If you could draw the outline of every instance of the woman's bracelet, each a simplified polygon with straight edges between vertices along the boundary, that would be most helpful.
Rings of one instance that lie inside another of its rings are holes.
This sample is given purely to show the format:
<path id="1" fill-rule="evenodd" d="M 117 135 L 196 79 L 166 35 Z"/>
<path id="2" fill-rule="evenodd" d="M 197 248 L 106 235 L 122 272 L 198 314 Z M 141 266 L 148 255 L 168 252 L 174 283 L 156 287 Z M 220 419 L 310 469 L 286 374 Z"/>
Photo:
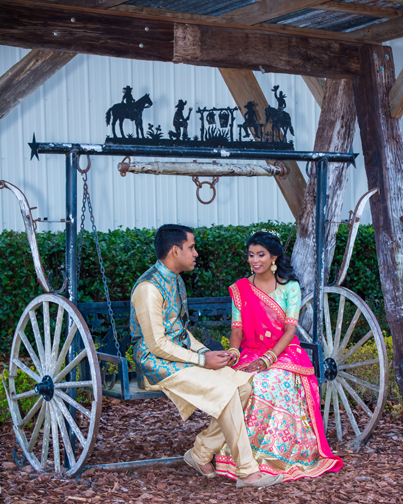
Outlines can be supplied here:
<path id="1" fill-rule="evenodd" d="M 239 349 L 235 348 L 229 348 L 229 352 L 230 352 L 236 355 L 236 362 L 232 365 L 236 365 L 239 361 L 240 357 L 240 354 Z"/>
<path id="2" fill-rule="evenodd" d="M 271 363 L 267 357 L 263 355 L 258 359 L 262 360 L 265 365 L 267 371 L 267 369 L 271 366 L 272 362 Z"/>
<path id="3" fill-rule="evenodd" d="M 278 359 L 276 354 L 271 350 L 267 351 L 264 355 L 269 358 L 270 358 L 270 355 L 273 359 L 273 364 L 275 361 L 276 363 Z"/>

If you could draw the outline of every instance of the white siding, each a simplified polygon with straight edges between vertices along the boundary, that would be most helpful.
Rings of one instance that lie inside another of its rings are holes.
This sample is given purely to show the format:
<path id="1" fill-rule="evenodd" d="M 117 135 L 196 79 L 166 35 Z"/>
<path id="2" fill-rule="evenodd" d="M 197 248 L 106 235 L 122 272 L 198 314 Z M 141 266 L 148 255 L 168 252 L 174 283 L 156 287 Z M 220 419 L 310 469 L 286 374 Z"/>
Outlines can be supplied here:
<path id="1" fill-rule="evenodd" d="M 186 99 L 193 109 L 189 129 L 190 135 L 199 134 L 199 121 L 195 111 L 198 106 L 205 107 L 235 105 L 217 69 L 82 55 L 78 55 L 0 122 L 0 178 L 15 184 L 24 191 L 31 205 L 39 208 L 33 215 L 55 220 L 65 217 L 65 171 L 63 155 L 40 155 L 40 161 L 29 160 L 30 152 L 28 145 L 34 131 L 38 141 L 102 143 L 111 129 L 105 125 L 105 113 L 110 106 L 120 101 L 122 86 L 133 86 L 133 95 L 136 99 L 148 91 L 155 105 L 143 114 L 145 129 L 148 123 L 160 124 L 165 135 L 171 127 L 175 104 L 179 98 Z M 175 222 L 193 226 L 220 224 L 246 225 L 255 222 L 268 220 L 293 221 L 292 214 L 272 178 L 222 178 L 217 186 L 217 199 L 208 206 L 198 203 L 195 194 L 195 186 L 189 177 L 176 177 L 128 174 L 124 179 L 117 173 L 117 165 L 121 158 L 92 157 L 92 166 L 89 179 L 97 225 L 102 231 L 119 227 L 157 227 L 164 223 Z M 271 88 L 277 83 L 287 95 L 287 110 L 291 115 L 296 134 L 294 147 L 298 150 L 312 150 L 320 111 L 302 78 L 294 76 L 256 73 L 257 78 L 269 102 L 275 104 Z M 351 166 L 349 184 L 342 218 L 346 218 L 360 196 L 367 188 L 362 156 L 358 157 L 356 170 Z M 22 230 L 23 225 L 16 200 L 9 191 L 0 191 L 0 229 Z M 0 76 L 29 52 L 22 49 L 0 46 Z M 397 73 L 403 68 L 403 40 L 392 42 Z M 39 230 L 64 228 L 61 224 L 39 224 Z M 355 152 L 362 152 L 358 133 L 354 147 Z M 124 125 L 126 133 L 133 132 L 133 124 L 126 121 Z M 363 222 L 370 222 L 370 215 L 367 209 Z M 305 173 L 305 164 L 300 167 Z"/>

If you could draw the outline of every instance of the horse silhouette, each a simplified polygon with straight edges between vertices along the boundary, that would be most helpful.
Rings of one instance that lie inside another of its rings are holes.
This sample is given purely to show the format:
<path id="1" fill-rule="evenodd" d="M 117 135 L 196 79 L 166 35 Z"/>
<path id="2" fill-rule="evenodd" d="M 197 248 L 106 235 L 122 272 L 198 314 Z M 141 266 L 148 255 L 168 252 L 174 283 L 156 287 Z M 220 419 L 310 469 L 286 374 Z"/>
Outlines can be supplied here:
<path id="1" fill-rule="evenodd" d="M 153 104 L 148 93 L 130 104 L 122 103 L 118 103 L 109 108 L 106 114 L 106 124 L 108 127 L 112 120 L 112 130 L 114 138 L 118 138 L 115 129 L 116 122 L 119 121 L 119 126 L 122 138 L 126 138 L 123 129 L 123 123 L 125 119 L 128 119 L 135 122 L 137 139 L 140 135 L 144 139 L 143 122 L 142 115 L 145 108 L 150 108 Z"/>
<path id="2" fill-rule="evenodd" d="M 289 130 L 292 135 L 295 136 L 293 127 L 291 122 L 291 118 L 289 114 L 283 110 L 279 110 L 273 107 L 269 106 L 265 110 L 266 123 L 272 122 L 272 141 L 276 140 L 275 139 L 275 130 L 277 130 L 277 135 L 279 140 L 283 142 L 287 142 L 287 134 Z"/>

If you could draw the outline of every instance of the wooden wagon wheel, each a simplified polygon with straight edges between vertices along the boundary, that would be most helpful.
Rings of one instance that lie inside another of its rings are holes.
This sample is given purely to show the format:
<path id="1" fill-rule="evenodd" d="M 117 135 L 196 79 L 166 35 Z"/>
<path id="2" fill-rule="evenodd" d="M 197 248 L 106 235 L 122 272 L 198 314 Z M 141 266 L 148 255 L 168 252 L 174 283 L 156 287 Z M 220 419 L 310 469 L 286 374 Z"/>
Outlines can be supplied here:
<path id="1" fill-rule="evenodd" d="M 340 401 L 343 406 L 356 437 L 353 443 L 355 447 L 368 438 L 375 428 L 382 414 L 387 399 L 388 375 L 387 353 L 381 329 L 373 313 L 365 302 L 358 296 L 347 288 L 334 286 L 324 288 L 324 333 L 323 344 L 326 384 L 324 385 L 323 396 L 325 401 L 323 419 L 326 432 L 329 424 L 329 410 L 332 402 L 335 418 L 337 437 L 340 442 L 343 438 L 343 429 L 340 416 Z M 312 312 L 313 292 L 302 300 L 300 318 L 302 326 L 298 326 L 297 333 L 304 340 L 312 342 L 312 327 L 305 327 L 311 324 L 312 316 L 303 317 L 305 311 Z M 370 345 L 372 349 L 366 350 Z"/>
<path id="2" fill-rule="evenodd" d="M 9 390 L 7 394 L 15 434 L 25 456 L 33 467 L 40 472 L 63 472 L 63 448 L 67 456 L 70 468 L 64 473 L 68 476 L 73 476 L 83 466 L 90 455 L 95 443 L 99 426 L 102 402 L 102 388 L 97 356 L 88 327 L 76 307 L 64 297 L 47 293 L 37 297 L 29 303 L 21 317 L 14 335 L 11 352 L 9 372 Z M 83 369 L 83 365 L 87 365 L 86 381 L 69 381 L 68 376 L 70 371 L 77 366 Z M 64 367 L 65 358 L 75 337 L 77 351 L 70 363 Z M 72 448 L 66 425 L 76 434 L 76 454 Z M 86 401 L 79 402 L 66 393 L 75 388 L 77 394 L 85 397 Z M 69 328 L 63 344 L 65 329 L 69 319 Z"/>

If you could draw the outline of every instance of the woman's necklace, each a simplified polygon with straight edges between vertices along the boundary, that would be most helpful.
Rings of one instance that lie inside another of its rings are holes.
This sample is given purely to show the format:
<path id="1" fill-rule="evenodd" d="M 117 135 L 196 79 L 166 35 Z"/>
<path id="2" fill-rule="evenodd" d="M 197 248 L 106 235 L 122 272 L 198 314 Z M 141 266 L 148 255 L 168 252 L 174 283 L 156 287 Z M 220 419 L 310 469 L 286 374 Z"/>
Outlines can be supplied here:
<path id="1" fill-rule="evenodd" d="M 257 287 L 255 283 L 256 273 L 253 273 L 253 275 L 252 282 L 255 287 L 260 288 L 258 287 Z M 277 288 L 277 279 L 275 276 L 275 287 L 273 293 Z M 262 290 L 261 288 L 260 290 Z M 263 292 L 265 292 L 264 290 Z"/>

